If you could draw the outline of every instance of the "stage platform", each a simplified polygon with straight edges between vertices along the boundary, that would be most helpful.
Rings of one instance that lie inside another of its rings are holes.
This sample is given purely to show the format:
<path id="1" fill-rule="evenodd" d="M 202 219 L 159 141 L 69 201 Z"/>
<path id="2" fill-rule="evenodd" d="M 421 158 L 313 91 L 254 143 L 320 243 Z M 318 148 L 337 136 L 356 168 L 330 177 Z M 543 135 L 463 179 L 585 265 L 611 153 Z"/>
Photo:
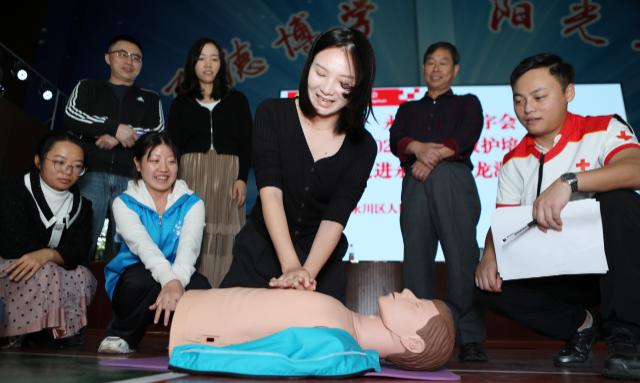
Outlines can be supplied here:
<path id="1" fill-rule="evenodd" d="M 24 348 L 0 351 L 0 382 L 37 383 L 76 382 L 134 382 L 138 383 L 155 382 L 266 382 L 281 381 L 277 379 L 243 379 L 223 377 L 191 376 L 170 372 L 148 371 L 147 370 L 101 366 L 99 361 L 115 357 L 98 356 L 96 352 L 98 345 L 104 335 L 104 331 L 90 329 L 84 332 L 84 341 L 81 346 L 61 350 Z M 491 361 L 487 363 L 460 363 L 454 354 L 448 366 L 449 370 L 461 377 L 461 381 L 470 383 L 483 382 L 520 382 L 524 383 L 545 382 L 612 382 L 599 374 L 607 354 L 603 344 L 597 344 L 593 363 L 583 368 L 562 369 L 552 366 L 552 357 L 562 344 L 555 342 L 538 341 L 528 342 L 489 342 L 487 352 Z M 164 332 L 153 332 L 148 334 L 140 345 L 138 352 L 131 354 L 128 358 L 140 358 L 166 355 L 166 347 L 168 343 L 168 334 Z M 378 382 L 409 382 L 409 380 L 361 377 L 353 379 L 339 380 L 321 379 L 299 379 L 286 381 L 315 382 L 357 382 L 361 383 Z"/>

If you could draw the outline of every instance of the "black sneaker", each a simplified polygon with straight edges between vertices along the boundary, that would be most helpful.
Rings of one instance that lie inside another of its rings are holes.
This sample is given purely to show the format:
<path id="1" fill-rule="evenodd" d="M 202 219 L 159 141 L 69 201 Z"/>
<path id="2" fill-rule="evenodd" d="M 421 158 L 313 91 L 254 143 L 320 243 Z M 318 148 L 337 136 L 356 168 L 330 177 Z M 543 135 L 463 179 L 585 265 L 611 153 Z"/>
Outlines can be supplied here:
<path id="1" fill-rule="evenodd" d="M 599 334 L 601 321 L 598 313 L 589 310 L 593 318 L 593 322 L 591 327 L 575 333 L 572 338 L 567 341 L 564 347 L 554 358 L 554 365 L 557 367 L 562 367 L 581 366 L 586 364 L 591 361 L 592 354 L 591 350 Z"/>
<path id="2" fill-rule="evenodd" d="M 608 346 L 608 352 L 609 356 L 605 362 L 603 373 L 606 377 L 622 379 L 640 379 L 640 338 L 632 333 L 630 330 L 622 327 L 617 327 L 612 330 L 611 335 L 607 338 Z"/>
<path id="3" fill-rule="evenodd" d="M 471 342 L 473 343 L 467 343 L 460 346 L 460 350 L 458 356 L 459 361 L 464 362 L 488 362 L 488 357 L 482 345 L 479 343 Z"/>

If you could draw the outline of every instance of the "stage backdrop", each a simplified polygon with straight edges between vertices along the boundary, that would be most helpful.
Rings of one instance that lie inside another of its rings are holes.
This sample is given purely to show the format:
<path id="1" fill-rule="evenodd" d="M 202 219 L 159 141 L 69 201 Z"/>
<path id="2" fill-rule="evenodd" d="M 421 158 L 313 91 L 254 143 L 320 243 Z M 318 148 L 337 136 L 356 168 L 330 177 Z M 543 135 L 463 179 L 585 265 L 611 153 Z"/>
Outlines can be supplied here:
<path id="1" fill-rule="evenodd" d="M 633 0 L 390 0 L 247 0 L 135 1 L 85 2 L 77 0 L 66 2 L 48 1 L 48 16 L 43 27 L 35 67 L 68 93 L 78 80 L 85 78 L 108 78 L 108 70 L 103 57 L 106 42 L 115 34 L 128 33 L 137 37 L 144 46 L 144 63 L 138 84 L 160 92 L 167 115 L 174 96 L 188 48 L 198 37 L 209 36 L 218 40 L 226 52 L 233 85 L 248 96 L 253 110 L 264 98 L 277 97 L 280 89 L 296 89 L 302 67 L 312 40 L 317 33 L 338 25 L 352 26 L 366 34 L 374 46 L 377 62 L 376 87 L 406 86 L 412 87 L 422 83 L 422 55 L 428 44 L 440 40 L 447 40 L 457 45 L 462 57 L 461 69 L 455 85 L 507 85 L 510 72 L 522 58 L 542 51 L 558 53 L 575 66 L 577 83 L 621 83 L 631 125 L 640 126 L 640 20 L 640 2 Z M 254 184 L 250 183 L 249 208 L 256 193 Z M 585 110 L 589 114 L 611 111 Z M 379 121 L 384 122 L 389 116 L 380 114 Z M 507 107 L 504 112 L 513 116 L 512 110 Z M 397 249 L 391 257 L 399 258 Z"/>
<path id="2" fill-rule="evenodd" d="M 378 153 L 364 195 L 351 215 L 346 230 L 350 245 L 345 259 L 375 261 L 387 260 L 396 261 L 402 260 L 403 244 L 399 224 L 399 217 L 401 206 L 400 196 L 404 172 L 397 158 L 391 152 L 389 144 L 389 132 L 399 105 L 405 102 L 422 98 L 426 91 L 425 87 L 374 88 L 373 94 L 374 112 L 377 119 L 369 118 L 367 128 L 377 142 Z M 483 105 L 484 123 L 482 133 L 471 157 L 474 168 L 473 172 L 481 201 L 482 210 L 477 230 L 477 241 L 483 247 L 485 236 L 490 226 L 496 199 L 498 173 L 505 154 L 516 146 L 526 132 L 515 116 L 512 106 L 512 92 L 509 86 L 454 86 L 453 91 L 458 94 L 475 94 Z M 576 97 L 569 107 L 570 111 L 577 114 L 617 114 L 625 119 L 625 110 L 620 84 L 577 84 Z M 295 97 L 297 91 L 281 91 L 280 97 Z M 443 260 L 442 248 L 438 248 L 437 260 Z"/>

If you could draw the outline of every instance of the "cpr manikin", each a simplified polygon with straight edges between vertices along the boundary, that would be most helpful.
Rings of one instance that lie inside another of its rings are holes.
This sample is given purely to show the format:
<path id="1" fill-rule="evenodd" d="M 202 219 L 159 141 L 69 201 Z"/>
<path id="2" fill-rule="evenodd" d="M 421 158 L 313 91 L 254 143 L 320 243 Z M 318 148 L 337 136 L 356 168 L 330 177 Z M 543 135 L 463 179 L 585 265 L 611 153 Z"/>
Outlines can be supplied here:
<path id="1" fill-rule="evenodd" d="M 381 357 L 401 368 L 417 370 L 432 370 L 442 367 L 448 360 L 454 347 L 455 333 L 452 318 L 448 308 L 442 301 L 418 299 L 408 290 L 379 297 L 380 316 L 365 316 L 352 312 L 340 302 L 330 296 L 311 291 L 288 289 L 228 288 L 224 289 L 198 290 L 187 291 L 179 302 L 173 318 L 170 335 L 169 353 L 174 347 L 185 344 L 209 344 L 219 346 L 242 343 L 267 336 L 290 327 L 329 327 L 343 329 L 352 335 L 362 348 L 376 350 Z"/>

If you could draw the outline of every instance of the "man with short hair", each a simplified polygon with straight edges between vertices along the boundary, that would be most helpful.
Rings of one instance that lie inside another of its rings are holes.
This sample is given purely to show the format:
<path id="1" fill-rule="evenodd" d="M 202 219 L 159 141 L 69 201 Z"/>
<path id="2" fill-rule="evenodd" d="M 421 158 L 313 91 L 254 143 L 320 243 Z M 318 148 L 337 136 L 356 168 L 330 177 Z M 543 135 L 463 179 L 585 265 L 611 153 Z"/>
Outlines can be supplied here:
<path id="1" fill-rule="evenodd" d="M 476 228 L 480 213 L 480 202 L 474 178 L 471 172 L 473 168 L 470 157 L 483 128 L 483 112 L 478 98 L 473 95 L 454 95 L 451 86 L 460 68 L 458 50 L 449 42 L 438 42 L 428 47 L 423 57 L 423 71 L 428 90 L 421 100 L 404 103 L 398 109 L 394 123 L 390 130 L 391 150 L 400 160 L 406 173 L 402 186 L 400 222 L 404 245 L 404 257 L 403 268 L 404 286 L 412 290 L 419 298 L 432 299 L 435 294 L 435 257 L 439 240 L 442 246 L 447 267 L 447 302 L 451 307 L 456 326 L 461 361 L 488 361 L 482 346 L 485 335 L 484 323 L 473 303 L 474 291 L 474 270 L 478 263 L 479 251 L 476 239 Z"/>
<path id="2" fill-rule="evenodd" d="M 603 320 L 603 329 L 609 345 L 609 356 L 605 364 L 604 375 L 611 377 L 640 379 L 640 258 L 637 253 L 640 246 L 640 196 L 634 191 L 640 188 L 640 145 L 632 129 L 617 115 L 583 117 L 567 111 L 568 104 L 575 96 L 573 67 L 554 54 L 539 54 L 523 60 L 512 72 L 511 81 L 515 111 L 519 120 L 528 132 L 519 145 L 505 156 L 499 176 L 497 206 L 533 205 L 533 217 L 542 230 L 562 230 L 561 212 L 569 201 L 595 197 L 599 201 L 603 228 L 604 245 L 609 271 L 603 275 L 572 275 L 503 281 L 497 270 L 494 244 L 491 230 L 487 233 L 484 254 L 476 271 L 476 284 L 480 288 L 479 299 L 490 307 L 542 334 L 566 341 L 566 345 L 554 359 L 554 364 L 559 367 L 584 365 L 590 358 L 592 346 L 600 332 L 600 316 L 590 307 L 599 302 Z"/>
<path id="3" fill-rule="evenodd" d="M 83 143 L 87 172 L 78 183 L 82 194 L 92 202 L 94 212 L 92 226 L 92 245 L 86 261 L 91 260 L 108 211 L 114 198 L 125 190 L 131 175 L 133 163 L 131 149 L 140 135 L 152 131 L 162 131 L 164 127 L 164 119 L 159 96 L 155 92 L 137 87 L 134 83 L 142 67 L 142 49 L 140 43 L 129 35 L 117 35 L 109 42 L 104 57 L 106 63 L 110 68 L 110 77 L 108 81 L 98 80 L 81 80 L 75 87 L 68 101 L 65 111 L 65 125 L 68 130 L 80 137 Z"/>

